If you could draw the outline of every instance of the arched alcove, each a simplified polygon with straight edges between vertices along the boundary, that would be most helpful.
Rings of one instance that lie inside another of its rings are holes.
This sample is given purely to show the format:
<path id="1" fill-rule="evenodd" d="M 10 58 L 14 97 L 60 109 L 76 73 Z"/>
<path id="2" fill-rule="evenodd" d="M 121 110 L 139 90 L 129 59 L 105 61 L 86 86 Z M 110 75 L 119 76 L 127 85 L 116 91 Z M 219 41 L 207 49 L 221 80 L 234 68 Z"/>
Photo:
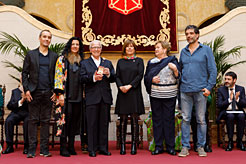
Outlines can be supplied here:
<path id="1" fill-rule="evenodd" d="M 31 15 L 36 19 L 41 22 L 53 28 L 60 30 L 60 28 L 55 25 L 55 24 L 48 20 L 42 17 L 35 14 L 29 14 Z"/>
<path id="2" fill-rule="evenodd" d="M 219 14 L 221 15 L 217 15 L 210 18 L 205 21 L 201 24 L 200 25 L 198 28 L 201 29 L 210 25 L 218 20 L 226 14 Z"/>

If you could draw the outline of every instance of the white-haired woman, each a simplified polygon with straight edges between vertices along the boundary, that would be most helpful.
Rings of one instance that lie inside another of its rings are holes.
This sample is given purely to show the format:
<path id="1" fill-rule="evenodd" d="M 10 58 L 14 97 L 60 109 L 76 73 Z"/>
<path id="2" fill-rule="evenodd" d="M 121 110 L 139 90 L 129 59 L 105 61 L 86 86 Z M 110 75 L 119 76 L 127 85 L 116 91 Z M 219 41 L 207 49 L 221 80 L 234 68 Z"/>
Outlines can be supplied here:
<path id="1" fill-rule="evenodd" d="M 88 145 L 89 157 L 96 157 L 96 151 L 99 151 L 99 154 L 106 155 L 112 155 L 108 150 L 108 129 L 110 118 L 110 107 L 112 103 L 112 96 L 111 92 L 110 83 L 115 82 L 115 72 L 112 63 L 108 60 L 101 57 L 102 46 L 100 42 L 96 40 L 91 42 L 89 48 L 90 48 L 91 56 L 87 59 L 82 61 L 81 66 L 81 82 L 85 84 L 85 95 L 86 111 L 87 123 Z"/>

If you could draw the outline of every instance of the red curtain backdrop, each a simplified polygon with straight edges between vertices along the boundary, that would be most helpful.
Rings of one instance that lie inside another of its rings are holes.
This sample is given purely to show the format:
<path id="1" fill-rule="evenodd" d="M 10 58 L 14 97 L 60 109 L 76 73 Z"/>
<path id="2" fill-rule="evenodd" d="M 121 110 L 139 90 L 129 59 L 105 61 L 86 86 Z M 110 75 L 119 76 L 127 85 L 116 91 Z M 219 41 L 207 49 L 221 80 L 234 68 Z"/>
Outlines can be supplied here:
<path id="1" fill-rule="evenodd" d="M 157 36 L 162 28 L 159 18 L 161 12 L 165 6 L 160 0 L 143 0 L 143 8 L 130 14 L 126 15 L 121 14 L 113 10 L 108 7 L 108 0 L 89 0 L 87 5 L 91 11 L 92 15 L 92 23 L 90 26 L 96 36 L 99 35 L 105 36 L 106 35 L 112 35 L 121 36 L 122 34 L 134 36 L 141 35 L 145 35 L 148 37 L 152 35 Z M 177 43 L 176 24 L 176 11 L 175 0 L 169 0 L 169 10 L 170 24 L 168 24 L 167 28 L 170 28 L 170 40 L 172 47 L 172 51 L 177 51 L 178 49 Z M 82 22 L 82 0 L 75 0 L 75 36 L 82 37 L 82 30 L 81 28 L 86 26 Z M 121 44 L 116 46 L 110 45 L 108 47 L 104 46 L 102 51 L 121 51 L 122 46 Z M 154 46 L 148 46 L 146 47 L 142 46 L 138 46 L 137 49 L 139 51 L 154 51 Z M 88 50 L 88 46 L 85 46 L 85 50 Z"/>

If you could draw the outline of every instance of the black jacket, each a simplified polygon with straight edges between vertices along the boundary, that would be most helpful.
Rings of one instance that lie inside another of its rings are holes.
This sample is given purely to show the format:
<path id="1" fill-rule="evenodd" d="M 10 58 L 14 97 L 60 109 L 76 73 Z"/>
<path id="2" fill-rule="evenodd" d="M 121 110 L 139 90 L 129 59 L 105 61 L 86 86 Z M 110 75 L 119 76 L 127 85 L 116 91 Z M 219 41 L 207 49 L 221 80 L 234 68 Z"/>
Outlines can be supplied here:
<path id="1" fill-rule="evenodd" d="M 225 86 L 223 86 L 218 89 L 218 94 L 217 92 L 218 99 L 217 106 L 220 110 L 217 120 L 217 124 L 219 121 L 219 120 L 223 119 L 226 113 L 226 111 L 230 104 L 228 101 L 229 95 L 228 88 Z M 237 110 L 242 110 L 242 112 L 244 107 L 245 109 L 246 105 L 245 91 L 244 87 L 237 85 L 235 85 L 235 92 L 236 92 L 240 91 L 239 102 L 236 102 L 237 107 L 240 108 Z"/>
<path id="2" fill-rule="evenodd" d="M 21 94 L 22 93 L 20 89 L 18 88 L 14 89 L 13 88 L 10 100 L 7 105 L 7 108 L 13 112 L 14 112 L 27 111 L 28 113 L 28 106 L 26 101 L 23 103 L 21 107 L 18 107 L 18 103 L 20 99 L 21 100 L 22 97 Z"/>
<path id="3" fill-rule="evenodd" d="M 113 66 L 111 62 L 108 60 L 101 58 L 102 59 L 100 65 L 101 66 L 108 68 L 109 68 L 110 72 L 110 76 L 109 78 L 104 75 L 102 80 L 100 81 L 93 82 L 93 76 L 95 72 L 97 69 L 97 67 L 92 58 L 91 57 L 87 59 L 82 61 L 81 64 L 81 70 L 80 74 L 82 84 L 83 83 L 85 83 L 85 97 L 86 105 L 92 105 L 100 103 L 101 99 L 102 100 L 107 104 L 112 104 L 112 99 L 113 101 L 111 90 L 110 83 L 115 82 L 115 71 Z"/>
<path id="4" fill-rule="evenodd" d="M 37 49 L 29 51 L 28 52 L 24 60 L 22 75 L 22 81 L 23 87 L 25 92 L 29 90 L 31 92 L 35 91 L 38 85 L 39 73 L 39 48 L 37 48 Z M 49 76 L 51 84 L 52 89 L 54 85 L 55 66 L 58 55 L 55 53 L 49 50 L 48 52 L 50 64 L 49 65 Z"/>

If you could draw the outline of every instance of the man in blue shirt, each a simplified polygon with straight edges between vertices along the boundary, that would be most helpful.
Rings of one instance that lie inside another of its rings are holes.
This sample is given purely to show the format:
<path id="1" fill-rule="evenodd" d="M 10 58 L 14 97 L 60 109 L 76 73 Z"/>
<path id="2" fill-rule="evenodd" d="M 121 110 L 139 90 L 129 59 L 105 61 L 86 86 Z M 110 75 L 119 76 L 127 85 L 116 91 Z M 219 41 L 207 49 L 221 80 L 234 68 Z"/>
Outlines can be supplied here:
<path id="1" fill-rule="evenodd" d="M 199 29 L 193 25 L 188 25 L 185 30 L 186 39 L 189 44 L 181 51 L 180 58 L 180 64 L 182 71 L 180 89 L 180 94 L 182 115 L 183 119 L 181 128 L 182 132 L 182 149 L 178 156 L 183 157 L 189 155 L 190 143 L 189 145 L 190 137 L 190 125 L 192 109 L 194 104 L 196 112 L 197 128 L 197 150 L 199 156 L 208 156 L 204 150 L 204 146 L 206 141 L 206 133 L 207 127 L 205 119 L 207 96 L 209 96 L 211 91 L 213 87 L 216 83 L 217 70 L 212 51 L 209 47 L 202 44 L 198 41 L 199 37 Z"/>

